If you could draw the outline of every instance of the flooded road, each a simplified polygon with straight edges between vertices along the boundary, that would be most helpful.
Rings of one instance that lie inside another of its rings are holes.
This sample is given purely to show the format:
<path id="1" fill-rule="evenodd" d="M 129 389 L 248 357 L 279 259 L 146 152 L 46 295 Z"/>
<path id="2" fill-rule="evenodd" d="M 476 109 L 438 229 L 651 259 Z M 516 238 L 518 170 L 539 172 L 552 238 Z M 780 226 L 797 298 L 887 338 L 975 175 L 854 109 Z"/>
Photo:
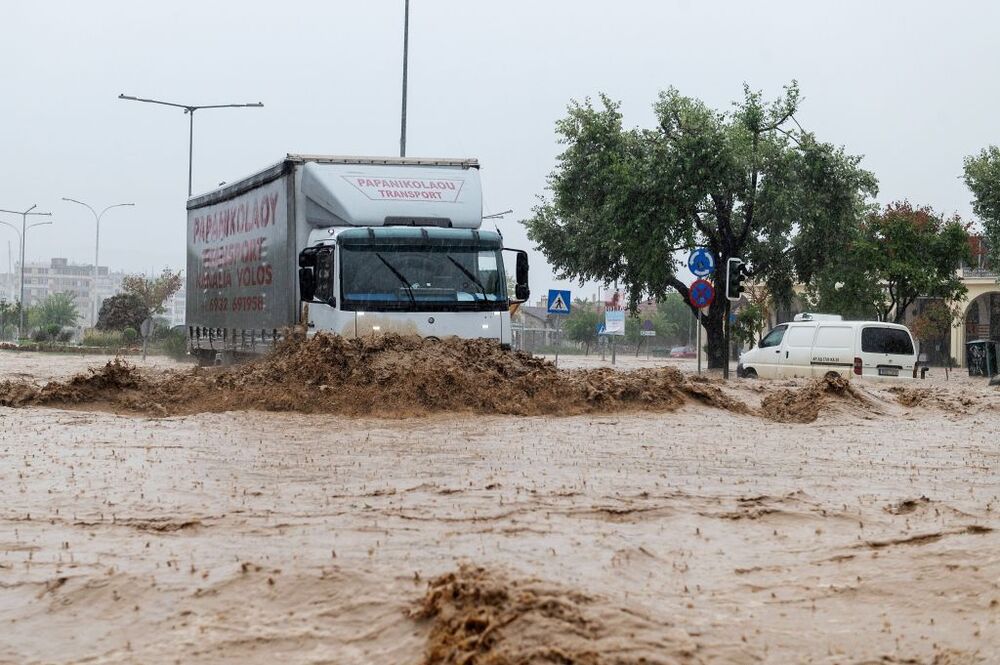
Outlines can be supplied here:
<path id="1" fill-rule="evenodd" d="M 882 387 L 866 390 L 871 409 L 832 405 L 810 424 L 783 423 L 690 402 L 675 411 L 520 417 L 461 413 L 398 419 L 245 411 L 161 418 L 36 407 L 0 411 L 0 663 L 116 662 L 444 663 L 442 647 L 456 631 L 480 631 L 460 648 L 483 657 L 469 662 L 692 663 L 990 663 L 1000 661 L 1000 394 L 976 381 L 947 383 L 909 406 Z M 457 626 L 458 588 L 475 590 L 473 612 L 494 628 Z M 754 408 L 775 386 L 738 382 L 730 391 Z M 78 372 L 78 363 L 48 356 L 43 379 Z M 428 583 L 452 572 L 448 597 L 430 599 Z M 554 644 L 567 659 L 541 658 Z"/>

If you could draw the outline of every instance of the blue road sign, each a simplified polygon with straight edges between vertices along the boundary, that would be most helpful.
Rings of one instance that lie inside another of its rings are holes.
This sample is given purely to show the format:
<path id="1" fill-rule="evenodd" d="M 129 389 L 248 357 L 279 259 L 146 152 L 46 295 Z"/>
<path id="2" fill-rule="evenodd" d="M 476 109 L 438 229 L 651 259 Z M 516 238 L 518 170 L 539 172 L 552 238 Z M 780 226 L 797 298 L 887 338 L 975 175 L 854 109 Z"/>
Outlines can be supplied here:
<path id="1" fill-rule="evenodd" d="M 549 314 L 568 315 L 571 308 L 570 291 L 566 290 L 560 290 L 550 289 L 548 293 L 547 306 L 547 311 Z"/>
<path id="2" fill-rule="evenodd" d="M 715 268 L 715 259 L 711 252 L 706 248 L 696 248 L 690 254 L 688 260 L 688 266 L 691 273 L 700 278 L 706 277 L 714 272 Z"/>
<path id="3" fill-rule="evenodd" d="M 692 305 L 699 308 L 707 307 L 714 301 L 715 293 L 713 285 L 709 282 L 703 279 L 697 279 L 689 286 L 689 299 Z"/>
<path id="4" fill-rule="evenodd" d="M 606 327 L 604 323 L 599 323 L 594 327 L 596 327 L 596 331 L 598 335 L 602 335 L 606 334 Z"/>

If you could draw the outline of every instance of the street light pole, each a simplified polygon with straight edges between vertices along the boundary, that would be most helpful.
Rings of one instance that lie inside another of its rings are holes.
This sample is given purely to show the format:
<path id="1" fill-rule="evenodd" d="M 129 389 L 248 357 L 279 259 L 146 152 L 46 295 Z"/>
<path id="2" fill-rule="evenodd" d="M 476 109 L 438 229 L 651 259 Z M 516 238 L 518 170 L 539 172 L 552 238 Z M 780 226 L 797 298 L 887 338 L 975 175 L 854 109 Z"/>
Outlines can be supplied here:
<path id="1" fill-rule="evenodd" d="M 20 233 L 20 290 L 19 301 L 20 305 L 19 328 L 18 334 L 20 339 L 24 333 L 24 318 L 26 306 L 24 300 L 25 245 L 25 237 L 27 229 L 42 225 L 52 224 L 52 221 L 34 223 L 29 227 L 26 223 L 26 219 L 28 215 L 47 216 L 51 216 L 51 213 L 31 212 L 38 206 L 35 204 L 25 211 L 16 211 L 0 209 L 0 213 L 6 213 L 20 215 L 22 216 L 22 227 Z"/>
<path id="2" fill-rule="evenodd" d="M 252 103 L 232 104 L 204 105 L 193 105 L 181 104 L 131 96 L 120 94 L 118 99 L 163 105 L 183 109 L 185 113 L 189 114 L 189 162 L 188 185 L 188 198 L 192 193 L 193 153 L 193 116 L 195 111 L 201 109 L 228 108 L 246 108 L 250 107 L 257 108 L 264 107 L 261 102 Z"/>
<path id="3" fill-rule="evenodd" d="M 407 110 L 408 39 L 409 8 L 410 0 L 405 0 L 404 11 L 404 31 L 403 54 L 402 79 L 402 97 L 401 120 L 400 145 L 400 157 L 406 157 L 406 132 Z"/>
<path id="4" fill-rule="evenodd" d="M 111 205 L 105 208 L 99 213 L 90 205 L 78 200 L 66 197 L 62 197 L 62 201 L 72 202 L 83 206 L 89 209 L 94 216 L 96 224 L 95 247 L 95 259 L 93 273 L 92 298 L 92 325 L 96 326 L 98 315 L 98 302 L 99 250 L 100 228 L 100 221 L 104 214 L 113 208 L 120 207 L 134 206 L 134 203 L 123 203 Z"/>

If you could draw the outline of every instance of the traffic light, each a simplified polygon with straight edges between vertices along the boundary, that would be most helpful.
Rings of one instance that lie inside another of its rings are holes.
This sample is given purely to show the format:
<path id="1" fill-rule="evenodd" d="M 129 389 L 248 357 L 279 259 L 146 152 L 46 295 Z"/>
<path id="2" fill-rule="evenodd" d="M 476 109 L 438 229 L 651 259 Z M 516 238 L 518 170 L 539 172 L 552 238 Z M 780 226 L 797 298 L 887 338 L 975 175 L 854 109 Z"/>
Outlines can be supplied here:
<path id="1" fill-rule="evenodd" d="M 740 258 L 728 258 L 727 264 L 726 279 L 726 298 L 731 301 L 738 301 L 744 290 L 743 280 L 748 275 L 744 263 Z"/>

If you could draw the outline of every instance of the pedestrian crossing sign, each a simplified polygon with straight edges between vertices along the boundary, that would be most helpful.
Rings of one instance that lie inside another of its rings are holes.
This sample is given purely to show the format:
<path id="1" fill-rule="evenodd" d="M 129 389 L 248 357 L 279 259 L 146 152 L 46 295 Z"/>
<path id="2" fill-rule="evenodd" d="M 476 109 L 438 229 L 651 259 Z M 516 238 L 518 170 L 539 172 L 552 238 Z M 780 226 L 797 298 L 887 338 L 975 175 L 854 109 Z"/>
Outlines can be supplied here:
<path id="1" fill-rule="evenodd" d="M 550 289 L 548 293 L 547 305 L 547 311 L 549 314 L 568 315 L 570 312 L 570 291 L 566 290 L 560 290 Z"/>

